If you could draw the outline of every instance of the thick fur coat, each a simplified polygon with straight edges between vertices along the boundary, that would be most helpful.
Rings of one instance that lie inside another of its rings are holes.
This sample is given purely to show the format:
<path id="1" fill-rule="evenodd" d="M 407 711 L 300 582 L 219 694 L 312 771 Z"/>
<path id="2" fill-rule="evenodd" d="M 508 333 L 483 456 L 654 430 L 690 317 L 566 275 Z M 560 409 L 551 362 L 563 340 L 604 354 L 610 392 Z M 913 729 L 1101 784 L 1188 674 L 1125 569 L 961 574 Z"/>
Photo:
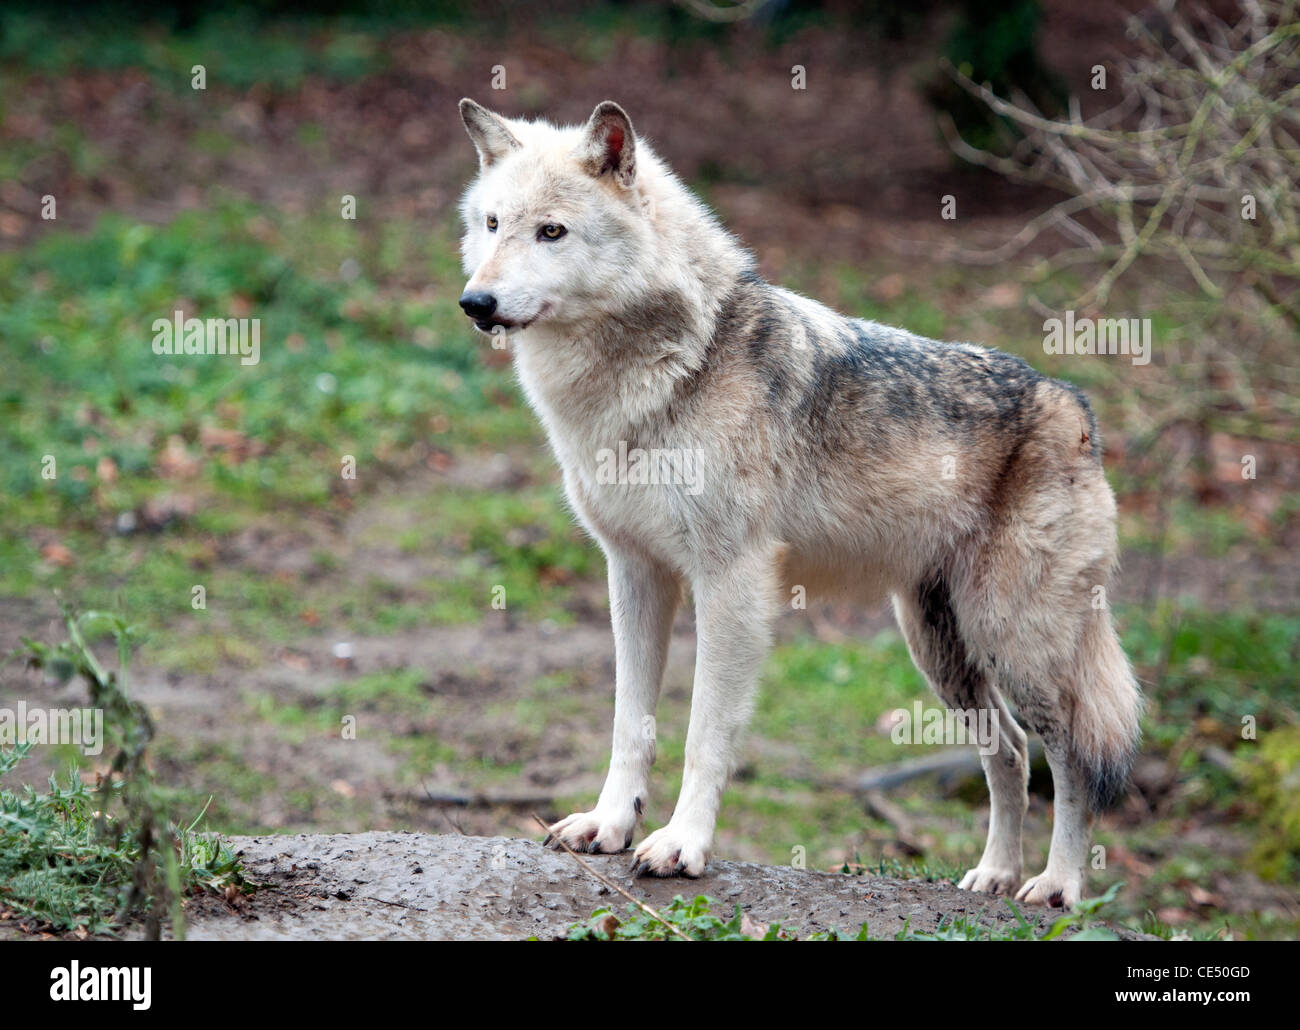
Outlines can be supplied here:
<path id="1" fill-rule="evenodd" d="M 774 620 L 794 599 L 833 591 L 872 604 L 890 597 L 913 658 L 945 705 L 966 713 L 991 712 L 998 732 L 984 763 L 992 803 L 987 850 L 960 886 L 1062 906 L 1079 900 L 1093 814 L 1124 785 L 1138 735 L 1140 693 L 1112 626 L 1106 599 L 1116 555 L 1115 504 L 1102 470 L 1096 421 L 1079 390 L 1042 376 L 1017 357 L 970 345 L 937 342 L 847 316 L 760 279 L 751 257 L 634 132 L 628 116 L 613 102 L 599 104 L 586 125 L 566 128 L 503 118 L 465 99 L 461 112 L 481 166 L 463 199 L 465 291 L 461 304 L 483 332 L 508 334 L 520 383 L 546 429 L 573 510 L 607 555 L 616 659 L 616 709 L 609 776 L 594 808 L 554 824 L 551 837 L 590 853 L 629 848 L 645 805 L 654 747 L 653 720 L 673 615 L 685 588 L 694 594 L 698 650 L 682 792 L 669 823 L 640 842 L 633 863 L 641 874 L 699 876 L 709 858 L 720 801 L 750 711 Z M 1010 709 L 1043 739 L 1055 786 L 1055 825 L 1046 870 L 1022 882 L 1021 824 L 1027 803 L 1027 740 Z M 645 455 L 639 475 L 611 454 Z"/>

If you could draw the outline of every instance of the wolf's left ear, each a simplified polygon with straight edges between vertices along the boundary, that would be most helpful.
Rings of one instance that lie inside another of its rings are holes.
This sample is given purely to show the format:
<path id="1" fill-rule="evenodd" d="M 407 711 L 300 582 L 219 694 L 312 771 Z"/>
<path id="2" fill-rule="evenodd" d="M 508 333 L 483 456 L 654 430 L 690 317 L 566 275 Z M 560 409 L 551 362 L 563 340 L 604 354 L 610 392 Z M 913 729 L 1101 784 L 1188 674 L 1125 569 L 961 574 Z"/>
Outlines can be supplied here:
<path id="1" fill-rule="evenodd" d="M 461 117 L 478 154 L 481 168 L 486 168 L 521 146 L 520 142 L 512 133 L 502 118 L 469 98 L 462 98 L 459 103 Z"/>
<path id="2" fill-rule="evenodd" d="M 591 175 L 598 178 L 608 173 L 620 187 L 631 188 L 635 179 L 635 138 L 630 119 L 619 105 L 611 101 L 604 101 L 596 107 L 587 124 L 576 154 L 579 160 Z"/>

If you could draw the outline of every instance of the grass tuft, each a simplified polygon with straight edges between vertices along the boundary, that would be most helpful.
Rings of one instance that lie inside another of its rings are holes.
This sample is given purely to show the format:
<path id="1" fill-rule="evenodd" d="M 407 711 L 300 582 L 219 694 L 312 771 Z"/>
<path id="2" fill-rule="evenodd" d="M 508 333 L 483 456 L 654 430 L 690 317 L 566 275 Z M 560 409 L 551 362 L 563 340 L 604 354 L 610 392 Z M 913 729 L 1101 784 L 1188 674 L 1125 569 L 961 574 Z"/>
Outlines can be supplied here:
<path id="1" fill-rule="evenodd" d="M 169 823 L 145 758 L 155 730 L 146 708 L 127 693 L 127 672 L 133 628 L 116 615 L 99 612 L 76 613 L 64 607 L 68 640 L 53 645 L 27 638 L 7 659 L 23 657 L 31 667 L 46 671 L 63 685 L 79 677 L 89 689 L 90 706 L 102 712 L 105 742 L 114 752 L 107 771 L 96 774 L 93 791 L 75 766 L 68 769 L 62 785 L 53 773 L 43 792 L 28 784 L 17 790 L 0 789 L 0 908 L 27 930 L 76 931 L 79 935 L 113 933 L 133 919 L 143 918 L 147 937 L 157 939 L 166 923 L 177 940 L 185 937 L 181 898 L 195 891 L 241 892 L 250 888 L 230 847 L 215 836 L 195 832 L 204 811 L 184 828 Z M 119 662 L 117 670 L 105 669 L 87 642 L 103 630 L 114 636 Z M 0 750 L 0 779 L 16 771 L 34 746 L 25 740 Z"/>

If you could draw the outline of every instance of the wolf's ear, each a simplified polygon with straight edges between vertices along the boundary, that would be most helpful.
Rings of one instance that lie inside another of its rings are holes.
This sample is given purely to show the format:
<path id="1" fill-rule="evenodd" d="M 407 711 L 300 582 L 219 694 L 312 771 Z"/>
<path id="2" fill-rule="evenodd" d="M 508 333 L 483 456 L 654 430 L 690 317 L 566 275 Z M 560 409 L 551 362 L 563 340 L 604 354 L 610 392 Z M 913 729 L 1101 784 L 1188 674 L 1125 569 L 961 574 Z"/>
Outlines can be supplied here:
<path id="1" fill-rule="evenodd" d="M 461 117 L 478 154 L 481 168 L 486 168 L 522 145 L 511 132 L 501 117 L 468 98 L 462 98 L 459 103 Z"/>
<path id="2" fill-rule="evenodd" d="M 596 107 L 584 130 L 583 139 L 575 153 L 583 166 L 591 175 L 598 178 L 608 173 L 619 186 L 630 189 L 635 179 L 635 138 L 630 119 L 619 105 L 611 101 L 604 101 Z"/>

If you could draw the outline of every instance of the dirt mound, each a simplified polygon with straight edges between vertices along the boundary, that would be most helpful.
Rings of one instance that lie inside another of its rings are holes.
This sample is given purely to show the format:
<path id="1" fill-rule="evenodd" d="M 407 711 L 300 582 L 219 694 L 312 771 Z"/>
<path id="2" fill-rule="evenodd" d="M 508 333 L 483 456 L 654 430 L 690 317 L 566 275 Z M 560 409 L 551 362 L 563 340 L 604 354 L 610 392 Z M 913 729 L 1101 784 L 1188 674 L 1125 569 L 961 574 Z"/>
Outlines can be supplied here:
<path id="1" fill-rule="evenodd" d="M 547 939 L 565 935 L 571 924 L 585 921 L 596 907 L 609 907 L 621 913 L 626 901 L 583 871 L 569 856 L 545 849 L 533 841 L 508 838 L 373 832 L 360 834 L 239 837 L 230 839 L 251 878 L 264 885 L 239 911 L 211 905 L 191 914 L 189 939 Z M 873 937 L 891 937 L 906 925 L 923 931 L 935 929 L 944 917 L 973 917 L 992 927 L 1016 922 L 1005 902 L 960 891 L 950 884 L 820 872 L 715 860 L 700 880 L 631 880 L 628 855 L 587 857 L 601 873 L 653 906 L 664 906 L 676 895 L 706 894 L 717 901 L 714 912 L 726 916 L 738 904 L 756 920 L 778 923 L 801 936 L 834 928 L 855 933 L 865 920 Z M 1046 925 L 1059 913 L 1030 909 L 1023 914 L 1038 926 Z M 1144 936 L 1119 929 L 1125 940 Z"/>

